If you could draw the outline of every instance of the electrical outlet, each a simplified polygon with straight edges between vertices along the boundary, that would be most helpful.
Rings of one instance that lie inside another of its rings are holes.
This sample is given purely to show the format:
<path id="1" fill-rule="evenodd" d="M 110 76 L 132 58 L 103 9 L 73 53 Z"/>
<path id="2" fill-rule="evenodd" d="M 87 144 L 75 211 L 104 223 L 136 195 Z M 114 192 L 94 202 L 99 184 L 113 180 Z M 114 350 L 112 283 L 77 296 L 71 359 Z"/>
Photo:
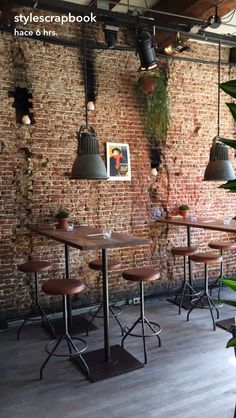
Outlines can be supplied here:
<path id="1" fill-rule="evenodd" d="M 133 299 L 133 304 L 136 305 L 136 304 L 140 304 L 140 297 L 136 297 L 134 298 Z"/>

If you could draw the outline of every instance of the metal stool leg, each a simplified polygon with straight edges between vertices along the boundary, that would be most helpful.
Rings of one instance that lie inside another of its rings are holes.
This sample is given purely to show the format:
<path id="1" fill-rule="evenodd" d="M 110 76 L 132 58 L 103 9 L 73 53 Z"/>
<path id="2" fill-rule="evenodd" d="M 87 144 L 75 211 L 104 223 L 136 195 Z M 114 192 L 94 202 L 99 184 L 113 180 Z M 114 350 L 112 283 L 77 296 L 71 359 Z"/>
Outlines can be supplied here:
<path id="1" fill-rule="evenodd" d="M 184 297 L 188 296 L 191 298 L 194 296 L 200 295 L 198 294 L 200 293 L 195 291 L 195 290 L 190 284 L 187 278 L 186 260 L 186 256 L 183 256 L 184 262 L 184 278 L 183 283 L 176 295 L 174 301 L 179 307 L 179 314 L 181 314 L 181 309 L 183 304 L 184 298 Z M 186 289 L 188 289 L 189 293 L 189 295 L 186 295 Z M 180 299 L 179 303 L 177 303 L 178 298 L 180 295 Z"/>
<path id="2" fill-rule="evenodd" d="M 64 324 L 64 328 L 65 330 L 63 335 L 58 338 L 58 340 L 52 341 L 50 344 L 55 342 L 54 348 L 50 351 L 51 352 L 47 351 L 47 345 L 45 350 L 49 353 L 46 359 L 42 365 L 40 369 L 40 380 L 42 380 L 43 376 L 43 370 L 53 355 L 65 357 L 65 354 L 55 354 L 55 352 L 59 346 L 63 339 L 65 339 L 68 347 L 68 357 L 71 359 L 74 355 L 78 355 L 83 365 L 85 373 L 86 372 L 88 379 L 90 376 L 90 374 L 88 366 L 81 354 L 81 352 L 85 350 L 87 345 L 84 340 L 77 338 L 81 341 L 86 344 L 82 351 L 79 350 L 69 333 L 68 311 L 67 310 L 67 296 L 63 294 L 63 310 Z M 72 350 L 74 350 L 76 354 L 72 354 Z"/>
<path id="3" fill-rule="evenodd" d="M 36 308 L 42 319 L 43 324 L 47 323 L 48 326 L 53 337 L 55 338 L 55 331 L 53 326 L 46 313 L 42 307 L 39 301 L 38 294 L 38 279 L 37 272 L 34 273 L 35 283 L 35 301 L 33 307 L 33 309 Z M 21 332 L 25 325 L 27 321 L 31 321 L 32 319 L 29 317 L 25 319 L 22 324 L 19 328 L 17 332 L 17 341 L 18 339 L 19 341 Z"/>
<path id="4" fill-rule="evenodd" d="M 216 286 L 218 286 L 218 300 L 220 300 L 220 295 L 221 289 L 223 285 L 219 280 L 219 279 L 224 278 L 224 267 L 223 250 L 220 250 L 220 253 L 222 257 L 222 260 L 220 264 L 220 275 L 218 277 L 210 287 L 210 296 L 211 296 L 213 288 Z"/>
<path id="5" fill-rule="evenodd" d="M 144 304 L 144 291 L 143 282 L 139 282 L 140 296 L 140 315 L 138 319 L 131 325 L 132 324 L 127 324 L 123 329 L 123 330 L 125 334 L 121 341 L 121 346 L 123 347 L 124 346 L 124 342 L 128 336 L 141 337 L 143 341 L 144 360 L 144 364 L 147 364 L 147 358 L 146 339 L 147 337 L 151 337 L 156 336 L 158 340 L 159 347 L 161 346 L 161 342 L 160 338 L 158 334 L 161 332 L 161 328 L 159 324 L 152 322 L 151 322 L 145 317 Z M 141 326 L 141 333 L 137 334 L 131 334 L 134 329 L 139 323 Z M 150 328 L 152 332 L 151 334 L 147 334 L 145 329 L 145 325 L 146 325 Z M 156 330 L 154 327 L 155 325 L 157 328 Z"/>
<path id="6" fill-rule="evenodd" d="M 219 319 L 219 312 L 217 307 L 216 306 L 209 293 L 208 276 L 208 266 L 206 262 L 205 265 L 205 286 L 204 291 L 199 299 L 197 299 L 191 308 L 188 312 L 187 317 L 187 321 L 189 321 L 189 316 L 193 309 L 197 307 L 195 306 L 200 302 L 202 303 L 204 300 L 205 298 L 209 309 L 213 324 L 213 330 L 217 329 L 216 328 L 215 320 L 214 317 L 213 313 L 213 309 L 215 309 L 217 314 L 217 319 Z M 204 307 L 204 302 L 203 304 L 203 309 Z"/>
<path id="7" fill-rule="evenodd" d="M 102 308 L 102 307 L 101 303 L 99 306 L 92 317 L 91 318 L 87 325 L 86 330 L 86 335 L 88 336 L 89 329 L 97 315 Z"/>
<path id="8" fill-rule="evenodd" d="M 114 311 L 111 305 L 109 305 L 109 309 L 112 314 L 113 318 L 115 319 L 119 326 L 121 330 L 122 335 L 123 337 L 123 327 L 121 323 L 117 317 L 117 316 Z"/>
<path id="9" fill-rule="evenodd" d="M 144 362 L 146 365 L 147 361 L 147 357 L 146 344 L 145 335 L 144 318 L 144 295 L 143 286 L 143 282 L 140 282 L 139 286 L 140 288 L 140 314 L 142 329 L 142 334 L 144 354 Z"/>
<path id="10" fill-rule="evenodd" d="M 38 277 L 36 272 L 35 274 L 35 305 L 37 308 L 41 316 L 42 320 L 43 323 L 47 323 L 51 332 L 52 335 L 55 339 L 55 331 L 53 326 L 51 322 L 47 316 L 39 301 L 38 294 Z"/>

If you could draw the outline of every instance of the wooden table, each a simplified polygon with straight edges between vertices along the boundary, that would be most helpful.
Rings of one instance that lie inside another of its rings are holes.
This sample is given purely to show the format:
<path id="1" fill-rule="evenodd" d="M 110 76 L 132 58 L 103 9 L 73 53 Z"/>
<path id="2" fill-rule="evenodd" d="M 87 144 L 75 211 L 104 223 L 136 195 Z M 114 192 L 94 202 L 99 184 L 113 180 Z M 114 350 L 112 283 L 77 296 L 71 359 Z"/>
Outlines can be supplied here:
<path id="1" fill-rule="evenodd" d="M 149 244 L 148 240 L 143 238 L 130 235 L 121 234 L 113 232 L 110 239 L 104 239 L 102 235 L 102 231 L 97 229 L 85 227 L 75 227 L 73 231 L 67 231 L 62 229 L 44 228 L 32 228 L 33 232 L 64 244 L 65 250 L 65 262 L 66 278 L 69 278 L 69 247 L 77 248 L 84 251 L 91 250 L 102 250 L 102 266 L 103 288 L 104 327 L 104 348 L 91 352 L 86 353 L 83 355 L 90 369 L 90 373 L 92 381 L 96 381 L 101 380 L 139 368 L 144 366 L 119 345 L 110 347 L 109 336 L 109 303 L 108 280 L 108 258 L 107 249 L 128 247 Z"/>
<path id="2" fill-rule="evenodd" d="M 183 217 L 177 216 L 169 219 L 167 218 L 154 221 L 159 224 L 167 224 L 179 226 L 183 226 L 187 227 L 187 238 L 188 246 L 192 245 L 191 244 L 191 228 L 200 228 L 219 231 L 230 233 L 236 233 L 236 221 L 231 220 L 229 224 L 223 224 L 223 220 L 215 219 L 212 217 L 203 218 L 203 217 L 198 218 L 198 216 L 196 220 L 191 220 L 191 218 L 184 219 Z M 228 331 L 234 323 L 234 317 L 216 322 L 216 325 Z M 189 277 L 190 283 L 192 286 L 192 276 L 191 259 L 189 265 Z"/>

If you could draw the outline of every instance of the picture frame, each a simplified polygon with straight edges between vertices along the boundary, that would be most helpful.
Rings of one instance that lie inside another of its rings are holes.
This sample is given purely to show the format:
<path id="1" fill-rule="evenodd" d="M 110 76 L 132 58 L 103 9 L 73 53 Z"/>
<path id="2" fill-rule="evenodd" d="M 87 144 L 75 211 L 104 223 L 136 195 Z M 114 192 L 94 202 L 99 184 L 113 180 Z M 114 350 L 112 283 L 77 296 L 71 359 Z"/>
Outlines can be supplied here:
<path id="1" fill-rule="evenodd" d="M 131 171 L 130 156 L 129 145 L 127 144 L 121 143 L 107 142 L 106 145 L 107 169 L 108 180 L 119 181 L 131 181 Z"/>

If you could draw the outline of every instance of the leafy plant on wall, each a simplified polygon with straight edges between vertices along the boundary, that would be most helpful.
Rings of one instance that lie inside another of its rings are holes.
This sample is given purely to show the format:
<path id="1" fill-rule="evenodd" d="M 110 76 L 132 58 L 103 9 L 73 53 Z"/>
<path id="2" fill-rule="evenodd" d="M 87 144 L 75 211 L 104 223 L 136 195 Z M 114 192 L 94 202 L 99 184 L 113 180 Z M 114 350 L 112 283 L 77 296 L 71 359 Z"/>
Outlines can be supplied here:
<path id="1" fill-rule="evenodd" d="M 151 149 L 157 150 L 160 154 L 160 148 L 164 146 L 166 142 L 166 137 L 170 119 L 169 104 L 169 100 L 167 86 L 167 72 L 166 67 L 150 72 L 143 72 L 140 76 L 136 84 L 135 89 L 137 100 L 140 105 L 140 112 L 141 116 L 145 121 L 145 132 L 148 138 Z M 156 166 L 158 166 L 157 162 Z"/>
<path id="2" fill-rule="evenodd" d="M 232 80 L 227 82 L 219 84 L 222 90 L 233 98 L 236 98 L 236 80 Z M 236 193 L 236 178 L 235 180 L 231 180 L 226 183 L 218 187 L 226 190 L 231 193 Z M 234 291 L 236 291 L 236 280 L 228 278 L 230 279 L 222 279 L 221 281 L 228 287 Z M 226 103 L 235 121 L 236 122 L 236 103 Z M 236 140 L 228 139 L 220 139 L 221 142 L 235 149 L 236 149 Z M 226 347 L 236 347 L 236 338 L 234 335 L 228 342 Z M 221 300 L 225 303 L 236 308 L 236 301 L 230 300 Z"/>

